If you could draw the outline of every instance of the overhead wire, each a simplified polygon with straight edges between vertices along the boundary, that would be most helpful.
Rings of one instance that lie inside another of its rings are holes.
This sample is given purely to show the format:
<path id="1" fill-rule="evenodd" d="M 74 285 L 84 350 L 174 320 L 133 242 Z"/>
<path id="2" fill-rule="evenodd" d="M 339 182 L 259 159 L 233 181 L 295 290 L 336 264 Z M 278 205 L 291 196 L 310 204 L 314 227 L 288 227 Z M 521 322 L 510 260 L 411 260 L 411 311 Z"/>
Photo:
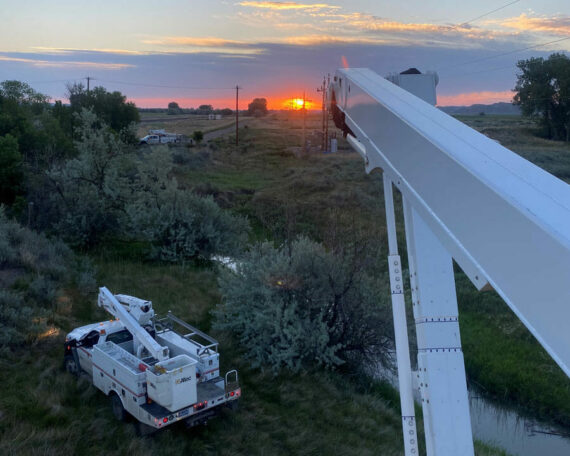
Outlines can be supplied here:
<path id="1" fill-rule="evenodd" d="M 570 39 L 570 36 L 558 39 L 547 42 L 525 47 L 485 57 L 476 59 L 469 61 L 456 64 L 441 68 L 437 69 L 440 71 L 449 69 L 480 62 L 508 55 L 514 54 L 528 50 L 533 49 L 551 44 L 558 43 Z"/>
<path id="2" fill-rule="evenodd" d="M 468 21 L 464 22 L 461 23 L 449 28 L 448 30 L 452 30 L 469 24 L 473 22 L 505 8 L 513 4 L 520 2 L 520 0 L 515 0 L 513 1 L 493 10 L 476 17 Z"/>

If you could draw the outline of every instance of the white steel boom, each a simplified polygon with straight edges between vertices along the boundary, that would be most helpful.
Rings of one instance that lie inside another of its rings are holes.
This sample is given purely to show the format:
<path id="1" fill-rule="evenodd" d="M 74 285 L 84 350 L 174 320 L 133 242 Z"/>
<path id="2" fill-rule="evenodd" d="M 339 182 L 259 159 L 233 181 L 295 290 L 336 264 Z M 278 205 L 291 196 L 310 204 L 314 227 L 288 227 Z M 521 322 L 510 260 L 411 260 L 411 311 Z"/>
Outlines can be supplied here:
<path id="1" fill-rule="evenodd" d="M 136 304 L 144 303 L 144 301 L 129 296 L 119 295 L 115 296 L 105 287 L 101 287 L 99 293 L 98 305 L 120 320 L 127 329 L 133 336 L 135 340 L 147 349 L 150 355 L 160 362 L 169 358 L 169 349 L 158 344 L 154 339 L 134 317 L 125 306 L 118 301 L 117 297 L 124 301 L 127 306 L 133 306 L 133 311 L 136 311 L 137 318 L 141 319 L 140 315 L 141 313 L 139 307 L 135 307 Z"/>
<path id="2" fill-rule="evenodd" d="M 418 344 L 418 372 L 424 417 L 428 455 L 444 456 L 473 454 L 463 359 L 460 340 L 452 259 L 456 261 L 478 289 L 492 286 L 565 372 L 570 376 L 570 332 L 567 328 L 570 318 L 570 186 L 488 138 L 368 69 L 338 69 L 329 93 L 335 122 L 365 161 L 367 173 L 379 167 L 403 195 L 414 314 Z"/>

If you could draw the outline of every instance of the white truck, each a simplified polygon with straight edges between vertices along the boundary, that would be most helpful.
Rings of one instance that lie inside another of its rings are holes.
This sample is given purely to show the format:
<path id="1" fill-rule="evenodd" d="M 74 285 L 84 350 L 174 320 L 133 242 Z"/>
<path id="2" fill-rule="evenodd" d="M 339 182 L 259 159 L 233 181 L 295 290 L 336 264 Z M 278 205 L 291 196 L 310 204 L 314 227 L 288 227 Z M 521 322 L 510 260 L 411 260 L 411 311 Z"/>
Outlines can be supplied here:
<path id="1" fill-rule="evenodd" d="M 236 370 L 228 371 L 223 378 L 219 374 L 218 341 L 176 317 L 170 312 L 162 319 L 155 318 L 152 302 L 125 295 L 113 295 L 107 288 L 101 287 L 97 304 L 117 318 L 76 328 L 67 335 L 65 342 L 64 366 L 68 372 L 77 375 L 86 374 L 95 386 L 111 398 L 112 410 L 117 419 L 124 421 L 130 416 L 135 417 L 138 434 L 149 434 L 177 422 L 182 421 L 189 427 L 204 423 L 219 413 L 222 407 L 236 408 L 241 394 Z"/>
<path id="2" fill-rule="evenodd" d="M 170 133 L 167 132 L 163 129 L 158 129 L 156 130 L 149 130 L 149 134 L 139 140 L 140 145 L 146 144 L 150 145 L 161 144 L 174 143 L 178 143 L 182 142 L 182 134 Z"/>

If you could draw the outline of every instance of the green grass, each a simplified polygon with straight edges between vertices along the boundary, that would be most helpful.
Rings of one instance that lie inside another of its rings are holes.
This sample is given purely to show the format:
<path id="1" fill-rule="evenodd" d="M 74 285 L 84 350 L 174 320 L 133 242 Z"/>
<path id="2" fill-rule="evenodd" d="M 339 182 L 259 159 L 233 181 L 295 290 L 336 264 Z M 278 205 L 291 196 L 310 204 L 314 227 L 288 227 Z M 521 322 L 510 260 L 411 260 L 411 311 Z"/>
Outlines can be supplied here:
<path id="1" fill-rule="evenodd" d="M 234 455 L 313 455 L 328 454 L 351 455 L 402 455 L 402 442 L 398 395 L 392 388 L 382 383 L 326 371 L 312 371 L 299 375 L 283 372 L 275 377 L 268 373 L 250 369 L 239 348 L 228 334 L 214 333 L 221 341 L 222 370 L 238 367 L 243 394 L 239 411 L 225 412 L 206 426 L 187 430 L 181 425 L 174 425 L 150 437 L 137 437 L 132 424 L 116 422 L 112 414 L 109 400 L 85 379 L 79 381 L 61 370 L 63 333 L 74 326 L 108 318 L 103 312 L 90 310 L 96 307 L 94 297 L 84 302 L 73 302 L 70 324 L 58 334 L 47 337 L 29 349 L 0 359 L 2 394 L 0 398 L 0 455 L 112 454 L 171 455 L 179 454 Z M 163 313 L 170 309 L 181 317 L 205 330 L 209 329 L 209 311 L 219 299 L 215 270 L 142 262 L 105 252 L 93 258 L 99 270 L 98 280 L 115 292 L 128 293 L 153 300 L 157 312 Z M 477 456 L 504 455 L 501 451 L 478 445 Z"/>
<path id="2" fill-rule="evenodd" d="M 176 426 L 149 438 L 137 438 L 131 425 L 116 424 L 105 396 L 86 382 L 78 383 L 60 370 L 64 334 L 72 327 L 108 318 L 95 304 L 95 296 L 81 300 L 70 290 L 73 304 L 58 333 L 41 339 L 33 347 L 0 358 L 2 394 L 0 398 L 0 454 L 179 454 L 183 453 L 276 455 L 285 454 L 403 454 L 398 393 L 383 383 L 359 380 L 345 373 L 313 371 L 295 377 L 285 372 L 275 378 L 267 373 L 250 369 L 240 349 L 228 334 L 213 333 L 221 340 L 222 369 L 238 368 L 244 393 L 241 409 L 212 421 L 210 425 L 189 430 Z M 214 141 L 209 160 L 179 166 L 175 174 L 182 185 L 210 192 L 224 207 L 249 217 L 254 229 L 252 239 L 280 239 L 289 234 L 303 233 L 328 242 L 368 237 L 383 249 L 377 261 L 385 266 L 386 240 L 381 178 L 365 175 L 363 161 L 354 152 L 302 157 L 296 156 L 301 139 L 300 117 L 274 115 L 253 121 L 249 128 L 240 130 L 240 148 L 236 151 L 231 137 Z M 501 300 L 493 293 L 477 293 L 462 274 L 458 274 L 457 286 L 460 305 L 460 320 L 468 377 L 484 387 L 489 394 L 508 402 L 522 405 L 530 412 L 568 423 L 569 381 Z M 152 299 L 159 314 L 169 310 L 208 332 L 211 328 L 210 310 L 220 300 L 215 269 L 144 261 L 145 245 L 113 243 L 92 256 L 99 270 L 98 283 L 114 291 Z M 560 177 L 570 170 L 567 145 L 532 137 L 527 124 L 519 119 L 485 116 L 473 125 L 537 163 L 549 163 Z M 476 443 L 477 455 L 506 455 L 502 450 Z M 307 128 L 318 128 L 319 116 L 309 116 Z"/>

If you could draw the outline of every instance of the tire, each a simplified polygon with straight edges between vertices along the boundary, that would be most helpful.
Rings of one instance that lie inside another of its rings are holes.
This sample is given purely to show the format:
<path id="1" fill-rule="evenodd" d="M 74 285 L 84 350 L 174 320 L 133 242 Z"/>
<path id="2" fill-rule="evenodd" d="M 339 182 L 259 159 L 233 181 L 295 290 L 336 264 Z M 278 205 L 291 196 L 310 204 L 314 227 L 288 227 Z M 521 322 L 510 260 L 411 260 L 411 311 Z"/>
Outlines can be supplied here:
<path id="1" fill-rule="evenodd" d="M 112 411 L 116 419 L 123 422 L 127 420 L 128 416 L 128 412 L 124 408 L 121 400 L 116 393 L 112 393 L 111 398 Z"/>
<path id="2" fill-rule="evenodd" d="M 64 366 L 66 371 L 70 374 L 77 376 L 79 375 L 79 370 L 77 364 L 75 360 L 72 356 L 66 356 L 64 360 Z"/>

